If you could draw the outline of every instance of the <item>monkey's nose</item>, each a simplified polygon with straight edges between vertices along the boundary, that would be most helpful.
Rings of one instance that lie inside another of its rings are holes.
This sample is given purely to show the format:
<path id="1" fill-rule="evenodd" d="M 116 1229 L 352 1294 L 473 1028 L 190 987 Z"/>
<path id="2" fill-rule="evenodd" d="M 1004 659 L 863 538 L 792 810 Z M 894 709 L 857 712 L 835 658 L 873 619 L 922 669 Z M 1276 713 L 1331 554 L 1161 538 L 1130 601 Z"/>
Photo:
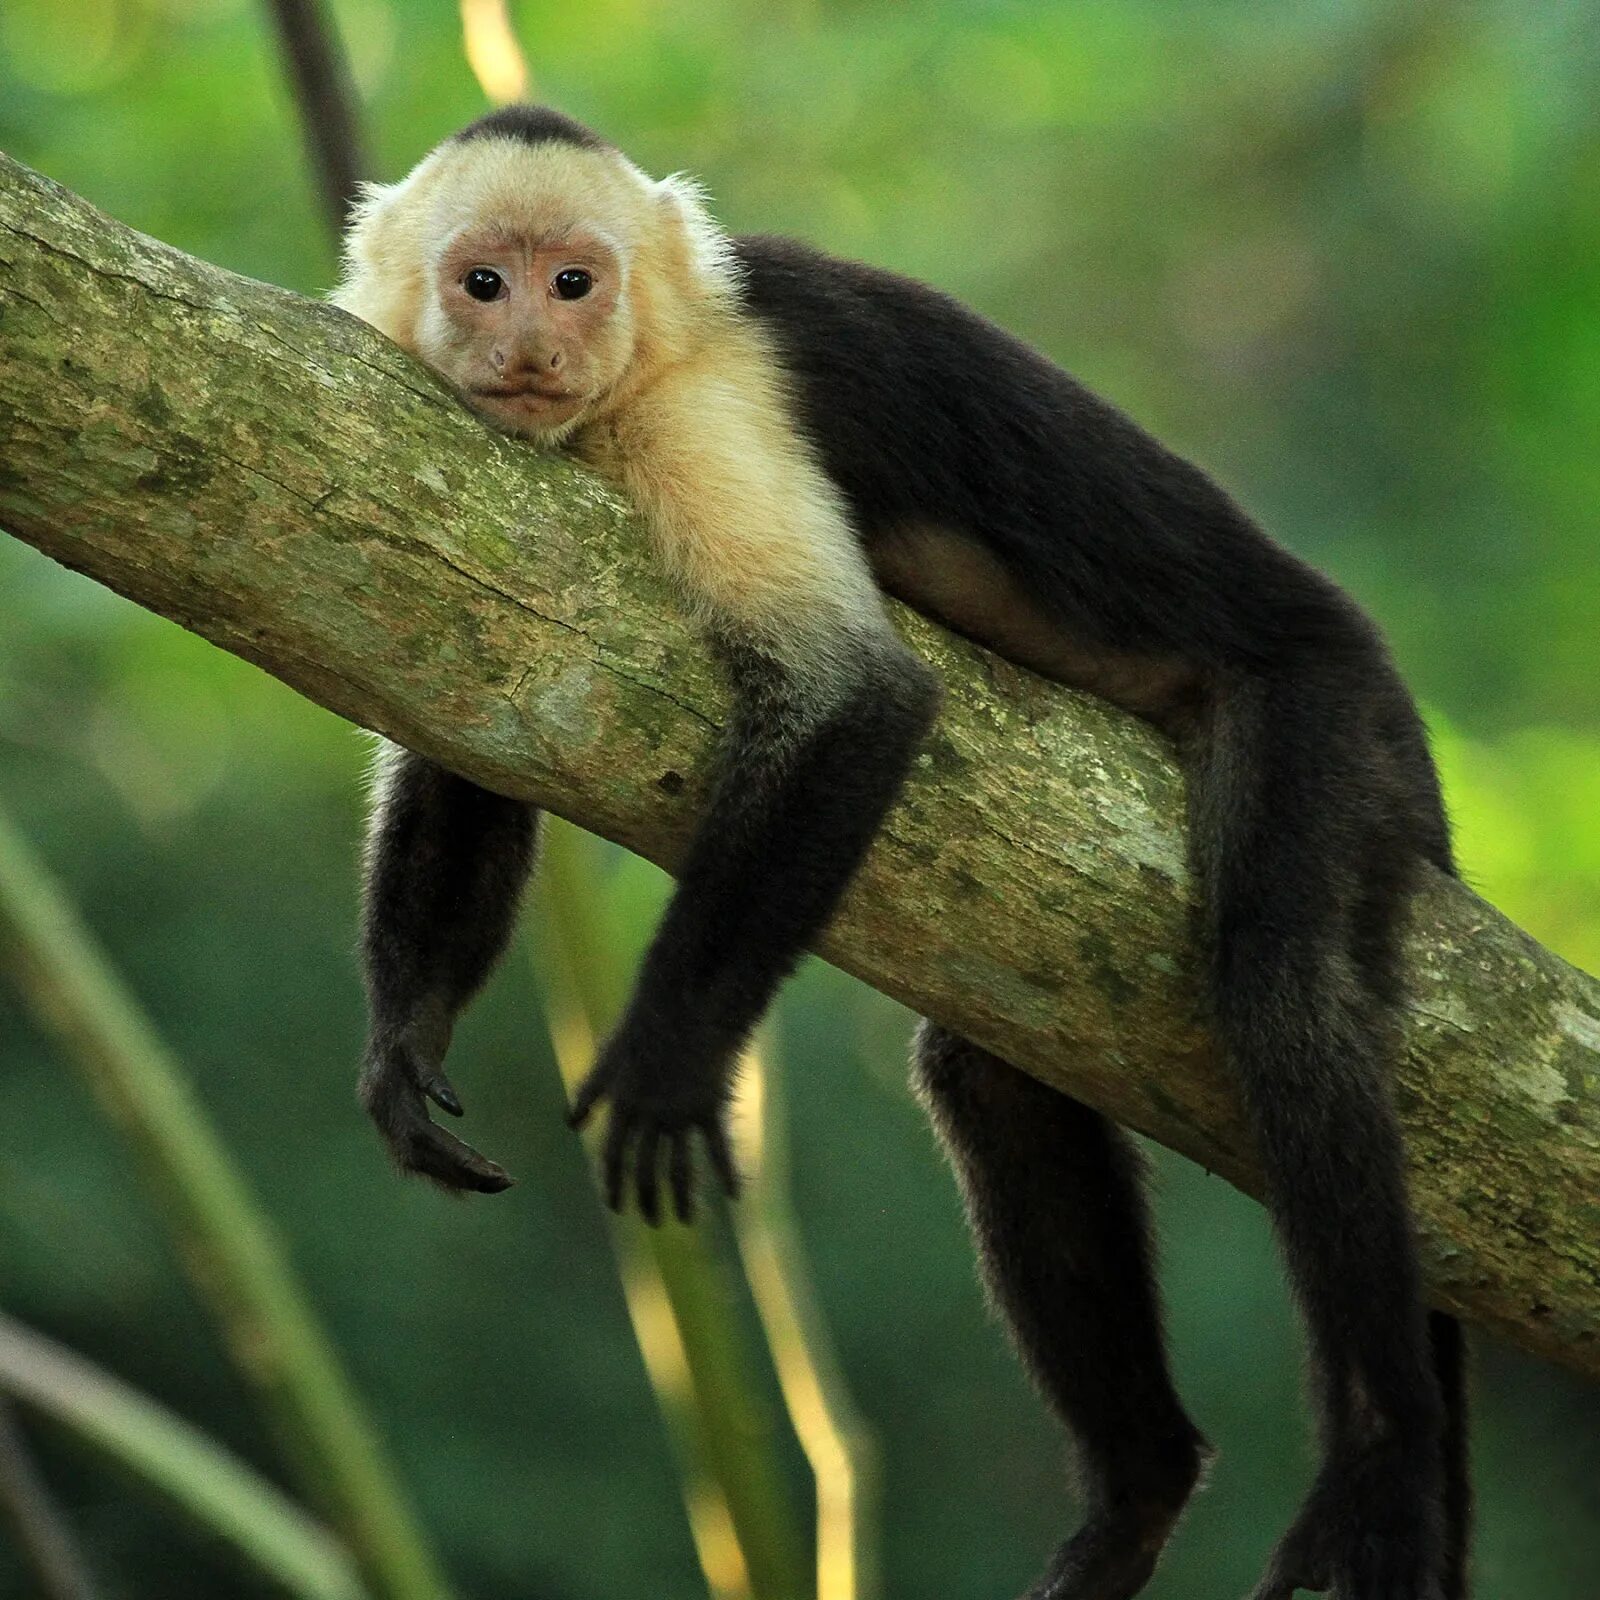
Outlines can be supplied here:
<path id="1" fill-rule="evenodd" d="M 564 355 L 559 349 L 552 352 L 549 358 L 549 366 L 552 371 L 559 370 L 564 361 Z"/>
<path id="2" fill-rule="evenodd" d="M 493 347 L 490 353 L 491 362 L 497 371 L 503 370 L 506 363 L 506 358 L 503 350 L 498 347 Z"/>

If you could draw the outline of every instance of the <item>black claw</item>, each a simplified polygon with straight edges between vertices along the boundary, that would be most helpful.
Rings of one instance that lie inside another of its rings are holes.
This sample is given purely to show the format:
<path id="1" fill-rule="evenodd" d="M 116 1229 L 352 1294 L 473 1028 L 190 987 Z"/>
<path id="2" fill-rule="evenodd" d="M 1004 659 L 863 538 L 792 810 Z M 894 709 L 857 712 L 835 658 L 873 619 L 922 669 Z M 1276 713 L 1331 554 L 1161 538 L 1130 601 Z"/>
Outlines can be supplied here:
<path id="1" fill-rule="evenodd" d="M 412 1061 L 393 1053 L 368 1062 L 360 1086 L 362 1100 L 383 1136 L 398 1167 L 452 1191 L 500 1192 L 512 1186 L 514 1180 L 498 1165 L 435 1123 L 428 1114 L 427 1097 L 459 1116 L 461 1108 L 447 1079 L 435 1068 L 421 1075 Z"/>
<path id="2" fill-rule="evenodd" d="M 456 1186 L 487 1194 L 504 1192 L 515 1185 L 516 1179 L 492 1162 L 485 1162 L 485 1170 L 474 1173 L 470 1178 L 460 1181 Z"/>
<path id="3" fill-rule="evenodd" d="M 567 1116 L 569 1128 L 580 1130 L 585 1126 L 595 1106 L 605 1093 L 607 1086 L 597 1072 L 592 1072 L 578 1088 Z"/>
<path id="4" fill-rule="evenodd" d="M 511 1187 L 514 1181 L 500 1166 L 431 1122 L 421 1110 L 419 1104 L 416 1119 L 390 1137 L 399 1164 L 405 1169 L 427 1178 L 449 1189 L 496 1193 Z"/>
<path id="5" fill-rule="evenodd" d="M 442 1072 L 437 1072 L 422 1083 L 423 1092 L 442 1109 L 452 1116 L 461 1117 L 464 1113 L 463 1107 L 452 1085 Z"/>
<path id="6" fill-rule="evenodd" d="M 409 1141 L 409 1165 L 421 1174 L 449 1187 L 490 1193 L 499 1192 L 511 1186 L 512 1180 L 503 1168 L 428 1120 L 419 1107 L 418 1123 L 413 1129 Z"/>

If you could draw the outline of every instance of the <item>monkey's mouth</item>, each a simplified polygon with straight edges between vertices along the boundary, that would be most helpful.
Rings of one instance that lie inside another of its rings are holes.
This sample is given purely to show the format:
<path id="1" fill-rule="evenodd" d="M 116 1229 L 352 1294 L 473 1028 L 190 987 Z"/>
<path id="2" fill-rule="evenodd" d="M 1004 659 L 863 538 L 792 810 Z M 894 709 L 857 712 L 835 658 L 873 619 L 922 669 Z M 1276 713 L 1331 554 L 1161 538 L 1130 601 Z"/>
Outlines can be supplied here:
<path id="1" fill-rule="evenodd" d="M 524 400 L 537 402 L 558 403 L 581 398 L 575 391 L 535 385 L 497 385 L 473 388 L 472 392 L 475 396 L 499 400 Z"/>

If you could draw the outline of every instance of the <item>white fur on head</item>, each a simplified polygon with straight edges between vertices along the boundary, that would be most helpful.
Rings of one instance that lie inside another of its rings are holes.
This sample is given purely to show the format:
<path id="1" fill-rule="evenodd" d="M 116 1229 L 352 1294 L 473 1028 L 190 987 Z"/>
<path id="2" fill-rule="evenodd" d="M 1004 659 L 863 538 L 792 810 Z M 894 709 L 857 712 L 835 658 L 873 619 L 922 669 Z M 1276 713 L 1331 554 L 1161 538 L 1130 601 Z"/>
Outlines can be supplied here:
<path id="1" fill-rule="evenodd" d="M 620 153 L 610 149 L 591 150 L 553 141 L 531 145 L 513 137 L 492 136 L 443 143 L 395 185 L 365 184 L 345 237 L 343 278 L 331 299 L 411 351 L 418 349 L 419 322 L 431 298 L 434 270 L 450 240 L 466 227 L 488 223 L 513 231 L 538 232 L 582 225 L 608 239 L 626 263 L 645 262 L 666 280 L 650 298 L 657 314 L 669 315 L 674 297 L 719 298 L 734 281 L 728 239 L 713 220 L 694 181 L 679 173 L 656 183 Z"/>

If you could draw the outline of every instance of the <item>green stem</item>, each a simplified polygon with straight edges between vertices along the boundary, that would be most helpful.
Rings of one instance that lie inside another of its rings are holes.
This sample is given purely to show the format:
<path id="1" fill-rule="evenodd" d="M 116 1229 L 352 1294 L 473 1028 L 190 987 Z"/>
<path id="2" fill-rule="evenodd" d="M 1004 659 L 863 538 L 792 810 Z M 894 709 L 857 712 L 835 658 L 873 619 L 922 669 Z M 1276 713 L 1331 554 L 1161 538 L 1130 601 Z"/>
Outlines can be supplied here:
<path id="1" fill-rule="evenodd" d="M 694 1507 L 697 1475 L 714 1483 L 737 1542 L 747 1581 L 728 1584 L 707 1558 L 706 1540 L 697 1528 L 702 1558 L 713 1591 L 750 1594 L 756 1600 L 804 1600 L 813 1593 L 804 1533 L 774 1448 L 781 1427 L 756 1375 L 758 1361 L 734 1308 L 749 1294 L 731 1252 L 714 1248 L 705 1224 L 691 1229 L 669 1220 L 653 1230 L 632 1217 L 619 1219 L 614 1231 L 620 1271 L 631 1284 L 630 1309 L 637 1307 L 639 1279 L 648 1279 L 652 1300 L 667 1307 L 682 1354 L 686 1382 L 680 1394 L 662 1384 L 660 1364 L 646 1348 L 646 1361 L 685 1476 L 685 1498 Z M 542 948 L 536 955 L 547 995 L 568 1003 L 584 1039 L 592 1044 L 604 1023 L 620 1013 L 629 982 L 592 882 L 578 856 L 580 835 L 567 825 L 551 822 L 544 845 Z M 570 1092 L 592 1053 L 557 1037 L 557 1055 Z M 635 1325 L 643 1346 L 650 1335 L 634 1309 Z"/>
<path id="2" fill-rule="evenodd" d="M 445 1600 L 450 1592 L 365 1412 L 318 1323 L 271 1223 L 252 1197 L 178 1067 L 71 907 L 6 818 L 0 812 L 0 964 L 9 969 L 43 1024 L 58 1037 L 105 1109 L 133 1144 L 156 1185 L 198 1290 L 212 1307 L 237 1365 L 255 1386 L 310 1497 L 348 1540 L 372 1589 L 385 1600 Z"/>
<path id="3" fill-rule="evenodd" d="M 743 1071 L 739 1153 L 746 1186 L 735 1225 L 740 1251 L 792 1424 L 809 1461 L 816 1484 L 816 1600 L 876 1600 L 879 1593 L 877 1549 L 878 1474 L 875 1444 L 849 1393 L 808 1269 L 790 1198 L 787 1128 L 780 1057 L 770 1044 L 748 1054 Z"/>
<path id="4" fill-rule="evenodd" d="M 38 1469 L 9 1399 L 0 1400 L 0 1511 L 11 1528 L 15 1549 L 28 1569 L 40 1600 L 96 1600 L 100 1594 L 69 1526 Z"/>
<path id="5" fill-rule="evenodd" d="M 343 1546 L 278 1489 L 176 1415 L 84 1359 L 5 1316 L 0 1316 L 0 1389 L 44 1413 L 159 1490 L 207 1532 L 221 1537 L 291 1594 L 306 1600 L 364 1600 L 355 1567 Z"/>

